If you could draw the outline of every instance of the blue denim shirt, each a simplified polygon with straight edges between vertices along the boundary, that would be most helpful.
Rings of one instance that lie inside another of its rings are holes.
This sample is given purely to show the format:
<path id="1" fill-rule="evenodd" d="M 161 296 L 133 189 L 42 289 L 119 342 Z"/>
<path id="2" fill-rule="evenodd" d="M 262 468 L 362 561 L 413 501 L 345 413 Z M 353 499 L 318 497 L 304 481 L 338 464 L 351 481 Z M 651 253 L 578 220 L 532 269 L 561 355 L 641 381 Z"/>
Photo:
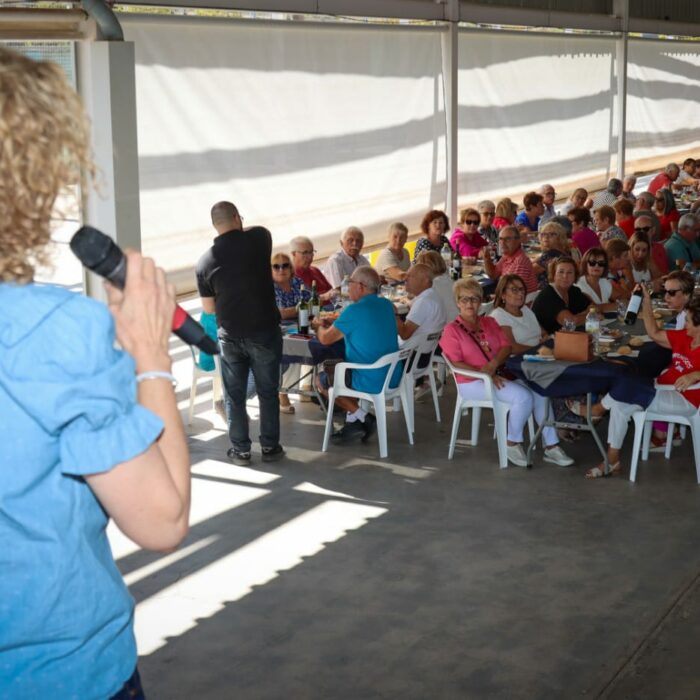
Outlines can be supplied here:
<path id="1" fill-rule="evenodd" d="M 133 602 L 114 563 L 105 532 L 108 517 L 82 476 L 106 471 L 146 450 L 163 429 L 160 419 L 137 404 L 133 359 L 115 348 L 112 317 L 104 305 L 59 288 L 49 286 L 0 284 L 0 581 L 0 696 L 16 698 L 107 698 L 117 692 L 132 673 L 137 660 L 133 629 Z"/>

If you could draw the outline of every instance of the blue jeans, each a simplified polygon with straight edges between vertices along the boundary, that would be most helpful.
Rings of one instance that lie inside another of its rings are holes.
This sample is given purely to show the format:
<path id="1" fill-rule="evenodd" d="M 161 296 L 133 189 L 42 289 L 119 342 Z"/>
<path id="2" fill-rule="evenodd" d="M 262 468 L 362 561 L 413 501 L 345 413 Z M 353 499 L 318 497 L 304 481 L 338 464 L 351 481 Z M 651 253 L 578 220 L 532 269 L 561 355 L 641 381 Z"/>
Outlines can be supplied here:
<path id="1" fill-rule="evenodd" d="M 220 331 L 221 359 L 221 366 L 228 420 L 229 436 L 232 445 L 237 452 L 250 452 L 251 444 L 246 407 L 246 398 L 249 370 L 253 372 L 260 410 L 260 443 L 262 448 L 275 448 L 279 443 L 280 432 L 278 392 L 282 351 L 282 336 L 279 328 L 275 328 L 270 334 L 253 338 L 236 338 L 227 336 L 224 331 Z"/>

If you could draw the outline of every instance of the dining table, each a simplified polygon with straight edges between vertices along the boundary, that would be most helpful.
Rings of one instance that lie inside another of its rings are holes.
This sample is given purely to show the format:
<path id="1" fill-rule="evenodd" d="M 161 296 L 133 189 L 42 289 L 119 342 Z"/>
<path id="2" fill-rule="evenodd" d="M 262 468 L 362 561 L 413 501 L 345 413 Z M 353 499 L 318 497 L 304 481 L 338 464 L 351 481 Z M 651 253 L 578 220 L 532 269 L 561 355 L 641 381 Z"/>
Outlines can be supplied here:
<path id="1" fill-rule="evenodd" d="M 610 467 L 607 458 L 607 451 L 591 414 L 594 398 L 608 392 L 617 400 L 640 405 L 645 408 L 654 398 L 654 378 L 671 361 L 667 351 L 654 344 L 645 333 L 643 322 L 639 319 L 631 326 L 624 325 L 617 319 L 607 319 L 602 327 L 601 335 L 611 332 L 620 336 L 605 344 L 597 344 L 597 350 L 589 361 L 577 362 L 559 360 L 550 355 L 543 356 L 538 352 L 542 345 L 553 349 L 553 340 L 549 339 L 539 346 L 522 353 L 513 355 L 506 361 L 506 368 L 535 392 L 548 399 L 545 415 L 549 416 L 550 400 L 554 398 L 567 398 L 584 394 L 586 398 L 586 413 L 581 424 L 553 419 L 545 421 L 540 425 L 526 452 L 528 469 L 532 466 L 533 452 L 543 430 L 547 426 L 590 433 L 600 453 L 608 474 Z M 632 337 L 640 338 L 638 347 L 632 347 L 628 344 Z M 628 348 L 622 353 L 616 352 L 622 347 Z"/>

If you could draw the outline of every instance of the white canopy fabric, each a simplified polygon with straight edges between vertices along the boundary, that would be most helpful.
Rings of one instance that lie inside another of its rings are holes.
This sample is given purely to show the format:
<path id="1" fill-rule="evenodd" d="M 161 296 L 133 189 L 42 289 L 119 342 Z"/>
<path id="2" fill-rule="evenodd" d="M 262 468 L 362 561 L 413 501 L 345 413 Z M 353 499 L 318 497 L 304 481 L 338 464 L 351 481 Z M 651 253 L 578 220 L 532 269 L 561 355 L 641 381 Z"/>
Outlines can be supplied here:
<path id="1" fill-rule="evenodd" d="M 269 227 L 280 250 L 297 234 L 310 235 L 321 255 L 332 251 L 343 228 L 353 224 L 363 229 L 370 240 L 382 239 L 390 222 L 402 219 L 414 231 L 425 211 L 445 206 L 447 165 L 444 85 L 439 28 L 372 28 L 296 23 L 204 22 L 179 17 L 160 20 L 123 19 L 126 38 L 135 42 L 143 247 L 169 269 L 189 268 L 211 241 L 209 207 L 222 198 L 236 202 L 248 225 L 258 223 Z M 617 146 L 615 96 L 617 90 L 615 40 L 611 37 L 524 34 L 464 31 L 459 37 L 459 202 L 464 203 L 538 187 L 544 182 L 563 183 L 593 177 L 603 184 L 614 173 Z M 700 50 L 695 44 L 630 41 L 628 81 L 628 164 L 669 151 L 698 148 L 700 135 L 692 120 L 700 79 Z"/>

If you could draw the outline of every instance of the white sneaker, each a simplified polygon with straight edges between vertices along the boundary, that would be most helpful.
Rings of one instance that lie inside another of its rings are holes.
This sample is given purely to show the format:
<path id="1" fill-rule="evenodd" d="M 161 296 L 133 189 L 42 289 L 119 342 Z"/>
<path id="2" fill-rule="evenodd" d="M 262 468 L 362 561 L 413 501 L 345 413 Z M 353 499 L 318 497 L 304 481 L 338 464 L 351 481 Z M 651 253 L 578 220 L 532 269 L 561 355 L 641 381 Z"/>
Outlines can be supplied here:
<path id="1" fill-rule="evenodd" d="M 549 448 L 545 448 L 543 460 L 547 462 L 553 463 L 559 466 L 570 466 L 574 464 L 574 460 L 566 454 L 560 446 L 558 445 Z"/>
<path id="2" fill-rule="evenodd" d="M 521 444 L 507 446 L 507 457 L 508 461 L 512 462 L 515 466 L 526 467 L 527 465 L 527 458 L 524 450 Z"/>

